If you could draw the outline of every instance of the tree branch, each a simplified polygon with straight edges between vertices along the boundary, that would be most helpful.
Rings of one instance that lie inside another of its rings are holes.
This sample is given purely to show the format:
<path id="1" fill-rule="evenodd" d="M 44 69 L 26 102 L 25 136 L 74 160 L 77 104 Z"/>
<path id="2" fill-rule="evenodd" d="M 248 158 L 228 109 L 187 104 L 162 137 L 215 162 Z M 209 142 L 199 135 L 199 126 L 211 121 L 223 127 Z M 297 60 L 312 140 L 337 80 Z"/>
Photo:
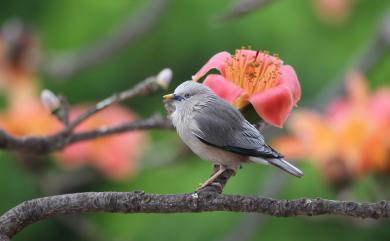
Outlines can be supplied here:
<path id="1" fill-rule="evenodd" d="M 169 129 L 173 128 L 171 121 L 163 117 L 159 114 L 156 114 L 146 119 L 137 120 L 110 127 L 103 127 L 88 131 L 77 133 L 69 133 L 60 132 L 57 134 L 49 136 L 37 137 L 21 137 L 21 138 L 10 135 L 3 130 L 0 129 L 0 149 L 4 149 L 22 151 L 42 155 L 50 153 L 50 152 L 63 149 L 67 145 L 77 142 L 84 141 L 115 134 L 122 133 L 128 131 L 136 130 L 159 129 Z"/>
<path id="2" fill-rule="evenodd" d="M 137 120 L 110 127 L 103 127 L 89 131 L 78 133 L 71 135 L 67 138 L 67 143 L 65 144 L 70 144 L 76 142 L 88 140 L 109 135 L 117 134 L 130 131 L 137 130 L 161 129 L 174 129 L 171 121 L 164 117 L 163 118 L 160 114 L 156 114 L 146 119 Z"/>
<path id="3" fill-rule="evenodd" d="M 248 240 L 252 237 L 254 232 L 261 230 L 261 226 L 265 223 L 267 217 L 259 213 L 254 214 L 246 214 L 238 224 L 230 228 L 228 232 L 218 239 L 216 241 L 234 241 L 238 240 L 243 241 Z M 265 179 L 260 181 L 260 186 L 258 192 L 265 196 L 270 197 L 277 197 L 282 191 L 289 177 L 284 173 L 277 170 L 270 170 Z"/>
<path id="4" fill-rule="evenodd" d="M 102 110 L 107 108 L 112 105 L 127 99 L 142 95 L 149 95 L 158 90 L 166 87 L 169 83 L 171 79 L 171 72 L 169 76 L 164 75 L 164 70 L 157 75 L 149 77 L 127 90 L 111 96 L 99 102 L 82 113 L 71 122 L 65 122 L 65 128 L 57 133 L 52 135 L 44 136 L 37 136 L 15 137 L 0 128 L 0 149 L 5 149 L 22 151 L 39 155 L 43 155 L 53 151 L 60 150 L 66 146 L 73 143 L 125 132 L 136 130 L 142 130 L 158 128 L 163 129 L 172 129 L 173 127 L 170 120 L 161 116 L 160 114 L 156 114 L 146 119 L 131 121 L 117 125 L 108 127 L 104 126 L 99 128 L 82 132 L 73 132 L 75 128 L 92 116 Z M 65 108 L 67 102 L 65 100 Z"/>
<path id="5" fill-rule="evenodd" d="M 0 235 L 0 241 L 10 241 L 10 238 L 9 240 L 8 236 Z"/>
<path id="6" fill-rule="evenodd" d="M 316 198 L 305 198 L 293 200 L 278 200 L 270 198 L 251 196 L 229 195 L 223 195 L 213 192 L 204 192 L 174 195 L 174 194 L 163 195 L 155 194 L 147 194 L 141 191 L 135 192 L 93 192 L 69 194 L 40 198 L 26 201 L 10 210 L 0 217 L 0 236 L 11 238 L 17 233 L 30 224 L 59 215 L 75 214 L 96 212 L 107 213 L 183 213 L 219 211 L 240 212 L 260 213 L 278 217 L 331 215 L 339 215 L 360 218 L 370 218 L 375 219 L 390 217 L 390 201 L 382 201 L 375 203 L 362 203 L 343 201 L 339 201 Z"/>
<path id="7" fill-rule="evenodd" d="M 157 76 L 152 76 L 140 82 L 133 87 L 129 89 L 113 95 L 103 100 L 98 102 L 98 103 L 81 114 L 67 126 L 64 131 L 65 133 L 71 131 L 80 124 L 96 113 L 116 103 L 118 103 L 127 99 L 130 99 L 137 96 L 144 95 L 148 95 L 156 91 L 161 88 L 161 84 L 159 84 Z"/>

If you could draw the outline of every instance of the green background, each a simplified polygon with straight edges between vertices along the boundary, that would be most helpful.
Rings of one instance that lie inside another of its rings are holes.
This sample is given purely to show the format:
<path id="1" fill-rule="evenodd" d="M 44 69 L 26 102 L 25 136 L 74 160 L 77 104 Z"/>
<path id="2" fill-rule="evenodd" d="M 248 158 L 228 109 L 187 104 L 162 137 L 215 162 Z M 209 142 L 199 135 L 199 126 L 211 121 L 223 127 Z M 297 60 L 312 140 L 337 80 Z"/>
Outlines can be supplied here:
<path id="1" fill-rule="evenodd" d="M 309 103 L 321 90 L 346 71 L 350 65 L 362 52 L 374 37 L 386 11 L 390 6 L 387 0 L 356 1 L 350 19 L 345 24 L 336 26 L 322 23 L 313 10 L 311 0 L 279 0 L 262 9 L 235 20 L 222 22 L 216 18 L 235 2 L 218 0 L 171 0 L 167 6 L 167 10 L 152 31 L 111 58 L 68 79 L 58 81 L 43 73 L 40 76 L 44 87 L 67 96 L 71 104 L 86 102 L 93 103 L 111 94 L 128 88 L 146 77 L 154 74 L 168 66 L 174 71 L 174 80 L 171 89 L 182 81 L 188 79 L 214 54 L 220 51 L 234 52 L 236 48 L 250 45 L 255 49 L 267 50 L 279 54 L 286 63 L 294 66 L 302 86 L 302 103 Z M 147 6 L 148 1 L 134 0 L 97 1 L 93 0 L 41 1 L 20 0 L 3 2 L 0 5 L 0 23 L 17 16 L 36 28 L 41 39 L 42 47 L 46 54 L 60 54 L 86 47 L 108 33 L 116 26 Z M 214 213 L 164 215 L 158 214 L 102 214 L 84 215 L 102 240 L 221 240 L 232 231 L 243 218 L 244 214 L 218 212 Z M 182 158 L 174 158 L 181 144 L 173 131 L 150 131 L 152 145 L 140 162 L 145 166 L 159 158 L 174 159 L 173 163 L 156 168 L 146 168 L 129 180 L 118 182 L 103 180 L 94 181 L 79 191 L 127 191 L 139 189 L 154 193 L 177 193 L 190 192 L 211 173 L 211 165 L 188 153 Z M 306 217 L 284 218 L 262 217 L 266 218 L 263 224 L 256 227 L 249 240 L 380 240 L 389 240 L 390 230 L 386 221 L 362 221 L 336 217 Z M 17 162 L 12 154 L 2 151 L 0 155 L 0 214 L 23 201 L 44 195 L 37 180 L 42 173 L 32 173 Z M 339 198 L 336 192 L 325 183 L 320 173 L 307 162 L 300 165 L 306 174 L 302 180 L 287 176 L 282 192 L 276 197 L 285 198 L 316 197 L 335 199 Z M 226 188 L 224 193 L 239 194 L 263 194 L 259 187 L 270 181 L 270 176 L 281 175 L 268 167 L 247 165 L 232 178 Z M 57 219 L 51 219 L 30 226 L 16 236 L 14 240 L 87 240 L 76 233 Z M 160 92 L 154 96 L 137 98 L 123 103 L 141 116 L 147 116 L 157 111 L 164 113 Z M 371 88 L 390 84 L 390 57 L 386 57 L 368 75 Z M 360 201 L 371 200 L 370 191 L 373 184 L 372 177 L 367 177 L 353 184 L 351 188 L 354 198 Z M 48 157 L 45 161 L 45 171 L 53 174 L 65 172 Z"/>

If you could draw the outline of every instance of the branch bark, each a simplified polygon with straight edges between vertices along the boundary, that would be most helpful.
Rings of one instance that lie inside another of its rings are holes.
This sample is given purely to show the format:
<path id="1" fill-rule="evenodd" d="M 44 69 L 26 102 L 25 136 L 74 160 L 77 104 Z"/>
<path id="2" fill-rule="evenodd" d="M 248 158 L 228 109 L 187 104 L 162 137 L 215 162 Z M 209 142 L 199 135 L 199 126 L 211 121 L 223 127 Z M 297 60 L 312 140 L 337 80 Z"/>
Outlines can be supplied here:
<path id="1" fill-rule="evenodd" d="M 349 216 L 359 218 L 369 218 L 376 219 L 390 217 L 390 201 L 382 201 L 374 203 L 362 203 L 343 201 L 330 200 L 318 198 L 304 198 L 292 200 L 279 200 L 265 197 L 230 195 L 221 195 L 215 192 L 202 191 L 198 193 L 161 195 L 157 194 L 147 194 L 142 191 L 135 192 L 92 192 L 68 194 L 35 199 L 23 202 L 0 217 L 0 237 L 5 237 L 1 240 L 8 240 L 5 238 L 11 238 L 24 228 L 31 224 L 54 216 L 97 212 L 102 213 L 185 213 L 218 211 L 239 212 L 260 213 L 278 217 L 333 215 Z"/>
<path id="2" fill-rule="evenodd" d="M 158 90 L 162 88 L 158 81 L 158 76 L 152 76 L 140 82 L 133 87 L 129 89 L 113 95 L 100 101 L 96 104 L 80 115 L 74 120 L 68 124 L 63 132 L 65 133 L 72 131 L 76 127 L 96 113 L 103 110 L 112 105 L 128 99 L 134 98 L 134 97 L 142 95 L 149 95 Z"/>
<path id="3" fill-rule="evenodd" d="M 261 231 L 262 226 L 265 222 L 269 216 L 265 216 L 261 214 L 258 213 L 254 214 L 246 214 L 238 224 L 230 228 L 228 232 L 215 241 L 234 241 L 238 240 L 243 241 L 250 240 L 253 235 L 254 231 Z M 277 197 L 282 191 L 286 184 L 289 177 L 284 173 L 277 170 L 270 170 L 270 173 L 266 176 L 265 180 L 261 180 L 259 189 L 257 193 L 261 193 L 266 196 L 271 197 Z"/>
<path id="4" fill-rule="evenodd" d="M 128 131 L 136 130 L 159 129 L 169 129 L 173 128 L 171 121 L 163 117 L 159 114 L 156 114 L 146 119 L 137 120 L 109 127 L 100 127 L 100 128 L 88 131 L 76 133 L 65 133 L 61 132 L 55 135 L 39 137 L 38 136 L 30 137 L 16 137 L 11 135 L 0 129 L 0 149 L 5 149 L 17 151 L 21 151 L 41 155 L 47 154 L 53 151 L 60 150 L 70 144 L 77 142 L 84 141 L 115 134 L 122 133 Z"/>

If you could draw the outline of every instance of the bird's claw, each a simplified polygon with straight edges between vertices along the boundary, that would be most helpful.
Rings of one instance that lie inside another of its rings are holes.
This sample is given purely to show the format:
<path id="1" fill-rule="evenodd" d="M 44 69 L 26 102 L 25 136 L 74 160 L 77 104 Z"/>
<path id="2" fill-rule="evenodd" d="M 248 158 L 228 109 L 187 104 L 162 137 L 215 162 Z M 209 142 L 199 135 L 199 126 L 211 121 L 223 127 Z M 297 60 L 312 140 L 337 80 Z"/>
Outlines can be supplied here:
<path id="1" fill-rule="evenodd" d="M 211 182 L 205 181 L 207 182 L 201 183 L 199 184 L 197 190 L 198 191 L 205 188 L 206 187 L 212 184 Z"/>
<path id="2" fill-rule="evenodd" d="M 201 186 L 197 188 L 196 192 L 201 192 L 209 188 L 213 188 L 207 191 L 214 191 L 212 192 L 216 191 L 217 193 L 221 193 L 223 189 L 223 185 L 221 183 L 215 182 L 211 182 L 213 183 L 210 183 L 206 185 L 202 184 Z"/>

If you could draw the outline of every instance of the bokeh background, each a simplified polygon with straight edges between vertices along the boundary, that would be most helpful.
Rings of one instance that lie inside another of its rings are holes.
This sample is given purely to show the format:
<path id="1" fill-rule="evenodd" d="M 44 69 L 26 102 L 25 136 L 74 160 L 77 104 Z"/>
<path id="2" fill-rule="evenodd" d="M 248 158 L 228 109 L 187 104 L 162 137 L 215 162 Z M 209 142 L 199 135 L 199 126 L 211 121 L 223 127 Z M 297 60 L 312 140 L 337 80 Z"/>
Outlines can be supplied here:
<path id="1" fill-rule="evenodd" d="M 346 94 L 343 88 L 347 74 L 352 70 L 363 73 L 370 93 L 390 85 L 390 20 L 385 17 L 390 14 L 390 2 L 378 0 L 275 0 L 237 16 L 233 7 L 246 1 L 117 0 L 113 1 L 72 0 L 64 1 L 37 1 L 19 0 L 2 2 L 0 10 L 0 23 L 15 29 L 23 23 L 33 35 L 35 47 L 41 52 L 40 57 L 25 75 L 35 89 L 30 94 L 38 99 L 40 90 L 46 88 L 66 96 L 71 106 L 92 104 L 112 94 L 126 89 L 166 67 L 173 69 L 174 75 L 170 90 L 184 80 L 189 79 L 214 54 L 221 51 L 233 52 L 243 45 L 276 53 L 296 70 L 302 87 L 302 99 L 296 111 L 309 106 L 320 113 L 332 99 Z M 388 221 L 356 220 L 339 217 L 310 217 L 276 218 L 258 215 L 219 212 L 215 213 L 161 215 L 157 214 L 100 214 L 55 218 L 32 225 L 16 236 L 14 240 L 265 240 L 389 240 Z M 177 193 L 190 192 L 211 173 L 211 163 L 200 160 L 184 147 L 174 131 L 153 130 L 143 133 L 142 141 L 129 143 L 129 150 L 142 150 L 140 156 L 127 153 L 131 170 L 120 178 L 110 176 L 99 168 L 85 163 L 70 166 L 57 155 L 44 157 L 29 157 L 5 151 L 0 151 L 0 213 L 4 212 L 25 200 L 58 193 L 82 191 L 121 191 L 142 190 L 153 193 Z M 323 170 L 309 156 L 295 163 L 306 172 L 303 179 L 294 178 L 269 167 L 249 165 L 243 167 L 225 188 L 225 193 L 263 195 L 278 198 L 316 197 L 362 201 L 375 201 L 389 196 L 387 169 L 348 175 L 347 182 L 330 182 Z M 161 99 L 162 91 L 151 96 L 136 98 L 121 104 L 123 108 L 142 119 L 156 112 L 166 114 Z M 125 28 L 127 33 L 139 28 L 135 37 L 121 45 L 115 53 L 95 56 L 82 60 L 83 56 L 109 48 L 103 43 Z M 2 84 L 1 119 L 10 114 L 9 86 Z M 281 135 L 291 135 L 269 126 L 265 135 L 269 142 Z M 24 126 L 35 125 L 31 119 L 21 119 L 18 114 L 11 122 L 18 121 Z M 110 144 L 95 145 L 96 153 L 103 149 L 114 154 Z M 1 74 L 7 74 L 12 65 L 4 64 Z M 390 147 L 387 143 L 385 160 L 390 162 Z M 26 130 L 19 135 L 34 134 Z"/>

